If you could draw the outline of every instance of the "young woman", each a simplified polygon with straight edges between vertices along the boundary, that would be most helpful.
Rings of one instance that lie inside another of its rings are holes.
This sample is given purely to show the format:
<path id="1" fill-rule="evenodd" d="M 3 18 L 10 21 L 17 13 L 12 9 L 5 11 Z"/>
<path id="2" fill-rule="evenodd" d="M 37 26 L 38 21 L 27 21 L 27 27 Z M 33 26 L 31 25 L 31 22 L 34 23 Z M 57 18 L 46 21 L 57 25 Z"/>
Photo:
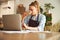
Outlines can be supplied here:
<path id="1" fill-rule="evenodd" d="M 37 1 L 32 2 L 29 6 L 29 9 L 30 15 L 29 15 L 24 18 L 24 22 L 23 23 L 26 29 L 36 31 L 44 31 L 45 21 L 46 23 L 46 18 L 42 13 L 41 15 L 39 5 Z"/>

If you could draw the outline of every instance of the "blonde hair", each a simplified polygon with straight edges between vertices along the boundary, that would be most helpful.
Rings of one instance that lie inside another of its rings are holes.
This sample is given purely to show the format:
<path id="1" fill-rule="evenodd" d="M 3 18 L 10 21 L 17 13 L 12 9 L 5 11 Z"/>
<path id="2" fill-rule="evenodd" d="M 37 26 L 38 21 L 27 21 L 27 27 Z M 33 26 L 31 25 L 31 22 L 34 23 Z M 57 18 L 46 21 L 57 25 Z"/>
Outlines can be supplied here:
<path id="1" fill-rule="evenodd" d="M 35 6 L 37 9 L 39 13 L 40 11 L 40 7 L 38 2 L 36 1 L 32 2 L 29 6 Z"/>

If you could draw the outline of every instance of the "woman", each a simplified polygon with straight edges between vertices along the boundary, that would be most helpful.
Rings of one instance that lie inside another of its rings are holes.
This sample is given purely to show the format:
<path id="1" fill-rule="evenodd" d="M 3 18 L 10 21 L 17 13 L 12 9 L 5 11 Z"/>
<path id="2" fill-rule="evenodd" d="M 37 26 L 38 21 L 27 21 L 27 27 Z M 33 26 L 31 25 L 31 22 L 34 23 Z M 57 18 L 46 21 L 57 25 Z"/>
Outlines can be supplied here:
<path id="1" fill-rule="evenodd" d="M 29 9 L 30 15 L 29 15 L 24 18 L 24 22 L 23 23 L 26 29 L 36 31 L 44 31 L 45 21 L 46 23 L 46 18 L 42 13 L 41 15 L 39 5 L 37 1 L 32 2 L 29 6 Z"/>

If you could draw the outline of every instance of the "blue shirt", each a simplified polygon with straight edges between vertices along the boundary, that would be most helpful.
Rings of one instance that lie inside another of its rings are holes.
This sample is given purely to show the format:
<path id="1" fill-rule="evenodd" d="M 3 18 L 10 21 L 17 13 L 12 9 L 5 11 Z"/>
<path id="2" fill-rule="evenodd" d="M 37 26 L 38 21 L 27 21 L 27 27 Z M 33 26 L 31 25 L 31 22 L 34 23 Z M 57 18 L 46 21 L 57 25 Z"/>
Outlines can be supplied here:
<path id="1" fill-rule="evenodd" d="M 38 20 L 39 18 L 38 22 L 39 20 L 38 30 L 40 31 L 44 31 L 45 24 L 46 22 L 46 18 L 43 14 L 39 14 L 39 16 Z M 24 22 L 27 26 L 29 21 L 29 20 L 31 16 L 32 15 L 29 15 L 25 17 Z M 33 21 L 34 20 L 33 18 L 35 17 L 32 17 Z M 36 21 L 37 19 L 38 18 L 35 19 Z"/>

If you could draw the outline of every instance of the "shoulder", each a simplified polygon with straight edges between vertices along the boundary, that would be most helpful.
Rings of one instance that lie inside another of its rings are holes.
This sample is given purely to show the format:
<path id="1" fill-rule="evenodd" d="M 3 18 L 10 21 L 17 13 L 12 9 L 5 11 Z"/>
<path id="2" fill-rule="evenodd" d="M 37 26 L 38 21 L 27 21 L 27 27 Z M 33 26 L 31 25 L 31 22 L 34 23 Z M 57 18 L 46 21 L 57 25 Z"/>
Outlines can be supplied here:
<path id="1" fill-rule="evenodd" d="M 41 14 L 39 14 L 39 19 L 41 22 L 42 20 L 44 24 L 46 22 L 46 18 L 45 15 Z"/>
<path id="2" fill-rule="evenodd" d="M 24 19 L 28 19 L 32 16 L 30 15 L 28 15 L 24 17 Z"/>
<path id="3" fill-rule="evenodd" d="M 39 17 L 45 17 L 45 15 L 39 13 Z"/>

